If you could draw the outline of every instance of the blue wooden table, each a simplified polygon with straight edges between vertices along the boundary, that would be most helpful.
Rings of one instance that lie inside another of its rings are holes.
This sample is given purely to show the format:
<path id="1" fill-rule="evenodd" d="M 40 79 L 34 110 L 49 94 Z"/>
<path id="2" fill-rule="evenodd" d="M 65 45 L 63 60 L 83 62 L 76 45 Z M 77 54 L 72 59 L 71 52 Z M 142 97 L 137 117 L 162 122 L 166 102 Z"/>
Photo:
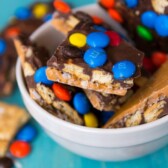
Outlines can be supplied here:
<path id="1" fill-rule="evenodd" d="M 123 162 L 101 162 L 88 159 L 78 156 L 68 151 L 57 144 L 51 139 L 47 136 L 36 122 L 32 120 L 31 122 L 37 127 L 38 131 L 38 136 L 32 144 L 32 153 L 27 157 L 23 159 L 18 160 L 21 164 L 23 168 L 168 168 L 168 146 L 152 154 L 145 157 L 134 160 Z M 5 26 L 13 14 L 16 8 L 20 6 L 25 6 L 37 0 L 0 0 L 0 29 Z M 2 99 L 0 100 L 10 103 L 17 104 L 24 107 L 21 96 L 16 85 L 16 89 L 10 97 Z M 83 5 L 94 3 L 97 1 L 95 0 L 65 0 L 73 7 L 77 7 Z"/>

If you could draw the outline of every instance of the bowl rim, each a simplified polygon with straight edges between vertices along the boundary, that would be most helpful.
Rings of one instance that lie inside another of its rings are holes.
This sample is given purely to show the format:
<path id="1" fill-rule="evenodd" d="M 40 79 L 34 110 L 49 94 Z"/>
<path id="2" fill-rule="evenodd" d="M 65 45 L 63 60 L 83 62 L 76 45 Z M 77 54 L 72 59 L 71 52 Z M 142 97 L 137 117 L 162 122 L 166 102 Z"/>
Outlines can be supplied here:
<path id="1" fill-rule="evenodd" d="M 20 91 L 25 100 L 29 102 L 33 107 L 39 111 L 43 111 L 42 112 L 41 114 L 45 116 L 44 117 L 49 119 L 50 120 L 63 126 L 72 129 L 84 132 L 90 132 L 98 134 L 120 134 L 131 133 L 145 130 L 154 128 L 167 122 L 168 122 L 168 116 L 166 116 L 150 123 L 145 124 L 132 127 L 120 128 L 109 128 L 111 129 L 105 128 L 92 128 L 71 123 L 58 118 L 48 112 L 35 102 L 30 96 L 26 88 L 23 77 L 22 72 L 21 63 L 19 58 L 18 58 L 16 66 L 16 75 L 17 81 L 19 88 Z"/>

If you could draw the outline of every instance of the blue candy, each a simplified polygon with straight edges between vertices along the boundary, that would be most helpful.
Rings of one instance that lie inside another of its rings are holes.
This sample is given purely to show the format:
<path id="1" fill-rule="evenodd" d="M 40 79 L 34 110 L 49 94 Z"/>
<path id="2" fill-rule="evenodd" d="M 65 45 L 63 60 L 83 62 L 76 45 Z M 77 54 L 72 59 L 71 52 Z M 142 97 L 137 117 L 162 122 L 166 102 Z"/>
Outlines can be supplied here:
<path id="1" fill-rule="evenodd" d="M 21 7 L 17 9 L 15 13 L 15 16 L 18 18 L 16 19 L 24 20 L 29 19 L 31 16 L 31 12 L 28 8 L 22 7 Z"/>
<path id="2" fill-rule="evenodd" d="M 165 37 L 167 37 L 168 35 L 168 16 L 166 15 L 161 15 L 157 17 L 155 23 L 155 29 L 158 34 L 159 35 Z"/>
<path id="3" fill-rule="evenodd" d="M 97 29 L 96 30 L 104 32 L 108 30 L 102 26 L 96 25 L 92 26 L 95 28 L 93 29 Z"/>
<path id="4" fill-rule="evenodd" d="M 6 52 L 6 46 L 7 48 L 6 43 L 3 39 L 0 39 L 0 54 L 4 54 L 5 50 Z"/>
<path id="5" fill-rule="evenodd" d="M 132 77 L 134 74 L 136 70 L 136 67 L 134 63 L 130 61 L 125 60 L 123 61 L 117 62 L 117 63 L 113 65 L 112 69 L 113 75 L 114 73 L 114 78 L 118 80 L 121 80 Z"/>
<path id="6" fill-rule="evenodd" d="M 87 37 L 87 44 L 91 47 L 98 47 L 103 48 L 107 46 L 110 42 L 110 38 L 105 33 L 101 32 L 94 32 L 90 33 Z"/>
<path id="7" fill-rule="evenodd" d="M 90 48 L 85 52 L 84 57 L 84 61 L 92 68 L 94 68 L 99 67 L 104 65 L 107 60 L 107 55 L 104 49 L 100 48 Z"/>
<path id="8" fill-rule="evenodd" d="M 75 95 L 73 99 L 73 103 L 74 107 L 78 113 L 83 115 L 89 112 L 91 108 L 91 105 L 89 101 L 85 95 L 84 93 L 79 93 L 75 94 Z"/>
<path id="9" fill-rule="evenodd" d="M 141 21 L 146 27 L 150 28 L 154 28 L 156 17 L 157 19 L 157 14 L 155 12 L 151 11 L 148 11 L 144 12 L 141 16 Z"/>
<path id="10" fill-rule="evenodd" d="M 42 67 L 37 70 L 36 71 L 34 75 L 34 79 L 35 83 L 41 83 L 47 85 L 52 85 L 54 82 L 47 79 L 46 72 L 47 67 L 45 66 L 43 67 Z"/>
<path id="11" fill-rule="evenodd" d="M 125 2 L 128 8 L 133 8 L 137 6 L 138 4 L 138 0 L 125 0 Z"/>
<path id="12" fill-rule="evenodd" d="M 101 113 L 100 116 L 101 123 L 104 124 L 114 115 L 114 112 L 112 111 L 110 112 L 99 112 Z"/>
<path id="13" fill-rule="evenodd" d="M 24 141 L 29 142 L 33 140 L 37 134 L 37 133 L 36 129 L 32 126 L 31 125 L 27 125 L 25 126 L 20 130 L 16 136 L 17 141 L 18 140 L 20 140 Z"/>
<path id="14" fill-rule="evenodd" d="M 52 19 L 52 14 L 48 14 L 44 16 L 43 21 L 46 22 Z"/>

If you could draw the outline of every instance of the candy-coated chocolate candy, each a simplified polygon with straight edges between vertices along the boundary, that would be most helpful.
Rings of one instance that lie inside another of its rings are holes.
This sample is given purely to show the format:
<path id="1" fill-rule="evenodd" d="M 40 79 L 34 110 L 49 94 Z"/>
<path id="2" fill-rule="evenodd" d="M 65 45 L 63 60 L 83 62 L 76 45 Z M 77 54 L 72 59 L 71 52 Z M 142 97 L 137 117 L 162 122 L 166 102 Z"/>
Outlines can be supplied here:
<path id="1" fill-rule="evenodd" d="M 137 32 L 140 37 L 148 41 L 152 41 L 153 39 L 152 33 L 151 33 L 149 29 L 148 29 L 143 26 L 139 25 L 138 27 L 137 25 Z"/>
<path id="2" fill-rule="evenodd" d="M 118 11 L 114 9 L 109 9 L 108 12 L 109 16 L 116 21 L 120 23 L 124 22 L 123 21 L 123 18 L 122 17 Z"/>
<path id="3" fill-rule="evenodd" d="M 30 144 L 24 141 L 15 141 L 11 144 L 10 148 L 10 152 L 14 157 L 19 158 L 23 158 L 27 156 L 30 152 L 31 151 L 31 147 Z"/>
<path id="4" fill-rule="evenodd" d="M 0 54 L 4 54 L 4 52 L 6 51 L 7 45 L 6 47 L 6 42 L 2 39 L 0 39 Z"/>
<path id="5" fill-rule="evenodd" d="M 110 40 L 110 39 L 105 33 L 101 32 L 93 32 L 89 34 L 88 33 L 87 40 L 87 44 L 91 47 L 98 47 L 103 48 L 107 46 L 109 44 Z"/>
<path id="6" fill-rule="evenodd" d="M 48 14 L 44 16 L 43 21 L 46 22 L 52 19 L 52 14 Z"/>
<path id="7" fill-rule="evenodd" d="M 110 45 L 113 46 L 118 46 L 121 42 L 122 39 L 121 38 L 119 34 L 113 31 L 106 31 L 106 34 L 109 36 L 110 40 Z"/>
<path id="8" fill-rule="evenodd" d="M 84 118 L 85 126 L 90 127 L 92 127 L 97 128 L 98 126 L 98 120 L 96 116 L 94 116 L 96 115 L 90 112 L 86 114 L 85 113 Z"/>
<path id="9" fill-rule="evenodd" d="M 56 97 L 62 100 L 66 101 L 70 101 L 71 99 L 71 95 L 69 91 L 64 87 L 60 84 L 56 83 L 55 82 L 52 86 L 53 91 Z"/>
<path id="10" fill-rule="evenodd" d="M 151 59 L 154 65 L 158 67 L 162 65 L 163 63 L 167 61 L 168 57 L 166 53 L 157 51 L 158 52 L 155 52 L 152 54 Z"/>
<path id="11" fill-rule="evenodd" d="M 140 0 L 125 0 L 125 2 L 128 8 L 133 8 L 137 6 L 138 5 L 138 1 Z"/>
<path id="12" fill-rule="evenodd" d="M 42 3 L 38 3 L 40 4 L 35 5 L 32 11 L 33 14 L 36 18 L 41 19 L 42 18 L 48 13 L 49 9 L 48 5 Z"/>
<path id="13" fill-rule="evenodd" d="M 56 10 L 57 10 L 63 13 L 69 13 L 71 10 L 70 6 L 66 3 L 62 1 L 58 0 L 55 0 L 53 3 L 54 6 Z"/>
<path id="14" fill-rule="evenodd" d="M 64 57 L 69 58 L 79 58 L 77 57 L 82 58 L 83 56 L 83 51 L 80 49 L 74 46 L 65 46 L 63 47 L 62 48 L 62 52 L 64 56 Z"/>
<path id="15" fill-rule="evenodd" d="M 155 70 L 155 66 L 152 61 L 151 58 L 145 57 L 144 56 L 143 62 L 143 66 L 145 70 L 151 72 L 151 73 Z"/>
<path id="16" fill-rule="evenodd" d="M 85 114 L 89 112 L 91 108 L 91 105 L 88 99 L 84 93 L 76 93 L 73 99 L 73 103 L 74 107 L 79 114 Z"/>
<path id="17" fill-rule="evenodd" d="M 36 71 L 34 75 L 34 79 L 35 83 L 41 83 L 47 85 L 52 85 L 54 82 L 47 79 L 46 72 L 47 67 L 45 66 L 43 67 L 42 67 L 37 70 Z"/>
<path id="18" fill-rule="evenodd" d="M 143 24 L 145 26 L 149 28 L 154 28 L 156 17 L 157 19 L 157 14 L 153 11 L 148 11 L 144 12 L 141 16 L 141 21 Z"/>
<path id="19" fill-rule="evenodd" d="M 112 69 L 113 75 L 114 73 L 114 78 L 118 80 L 121 80 L 129 78 L 133 76 L 136 70 L 136 67 L 134 63 L 130 61 L 126 60 L 122 60 L 124 61 L 117 62 L 117 63 L 113 65 Z"/>
<path id="20" fill-rule="evenodd" d="M 18 18 L 16 19 L 24 20 L 29 19 L 31 16 L 31 12 L 28 8 L 22 7 L 21 7 L 17 9 L 15 13 L 15 16 Z"/>
<path id="21" fill-rule="evenodd" d="M 81 33 L 74 33 L 69 36 L 69 40 L 70 44 L 80 48 L 84 47 L 86 44 L 86 35 Z"/>
<path id="22" fill-rule="evenodd" d="M 103 112 L 99 112 L 100 114 L 99 115 L 100 121 L 103 125 L 104 124 L 114 115 L 114 112 L 113 111 L 107 112 L 101 111 Z"/>
<path id="23" fill-rule="evenodd" d="M 8 28 L 5 33 L 5 35 L 7 38 L 11 38 L 16 36 L 20 34 L 20 29 L 16 27 L 10 27 L 12 28 Z"/>
<path id="24" fill-rule="evenodd" d="M 95 30 L 96 28 L 96 30 L 104 32 L 108 30 L 102 26 L 98 25 L 94 25 L 95 26 L 93 26 Z"/>
<path id="25" fill-rule="evenodd" d="M 103 22 L 102 18 L 101 18 L 97 16 L 92 16 L 93 22 L 96 24 L 102 24 Z"/>
<path id="26" fill-rule="evenodd" d="M 37 131 L 36 130 L 32 125 L 28 124 L 25 126 L 17 133 L 16 138 L 16 139 L 24 141 L 29 142 L 33 140 L 37 134 Z"/>
<path id="27" fill-rule="evenodd" d="M 8 157 L 1 157 L 0 160 L 0 168 L 13 168 L 14 164 L 12 159 Z"/>
<path id="28" fill-rule="evenodd" d="M 100 4 L 106 8 L 110 8 L 114 7 L 115 1 L 116 0 L 100 0 Z"/>
<path id="29" fill-rule="evenodd" d="M 106 63 L 107 59 L 107 55 L 104 49 L 100 48 L 90 48 L 85 52 L 84 57 L 84 61 L 90 66 L 88 67 L 94 68 L 102 66 Z"/>
<path id="30" fill-rule="evenodd" d="M 160 36 L 167 37 L 168 35 L 168 16 L 166 15 L 161 15 L 157 17 L 155 23 L 155 29 L 158 35 Z"/>

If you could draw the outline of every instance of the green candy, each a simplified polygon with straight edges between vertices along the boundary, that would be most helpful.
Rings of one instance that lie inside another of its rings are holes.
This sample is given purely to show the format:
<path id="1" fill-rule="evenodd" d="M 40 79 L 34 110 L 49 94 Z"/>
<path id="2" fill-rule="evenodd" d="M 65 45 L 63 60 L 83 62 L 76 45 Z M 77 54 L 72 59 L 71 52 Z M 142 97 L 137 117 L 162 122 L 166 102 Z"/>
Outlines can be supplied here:
<path id="1" fill-rule="evenodd" d="M 153 39 L 152 33 L 146 28 L 144 26 L 138 25 L 137 28 L 137 32 L 139 36 L 148 41 L 152 41 Z"/>

